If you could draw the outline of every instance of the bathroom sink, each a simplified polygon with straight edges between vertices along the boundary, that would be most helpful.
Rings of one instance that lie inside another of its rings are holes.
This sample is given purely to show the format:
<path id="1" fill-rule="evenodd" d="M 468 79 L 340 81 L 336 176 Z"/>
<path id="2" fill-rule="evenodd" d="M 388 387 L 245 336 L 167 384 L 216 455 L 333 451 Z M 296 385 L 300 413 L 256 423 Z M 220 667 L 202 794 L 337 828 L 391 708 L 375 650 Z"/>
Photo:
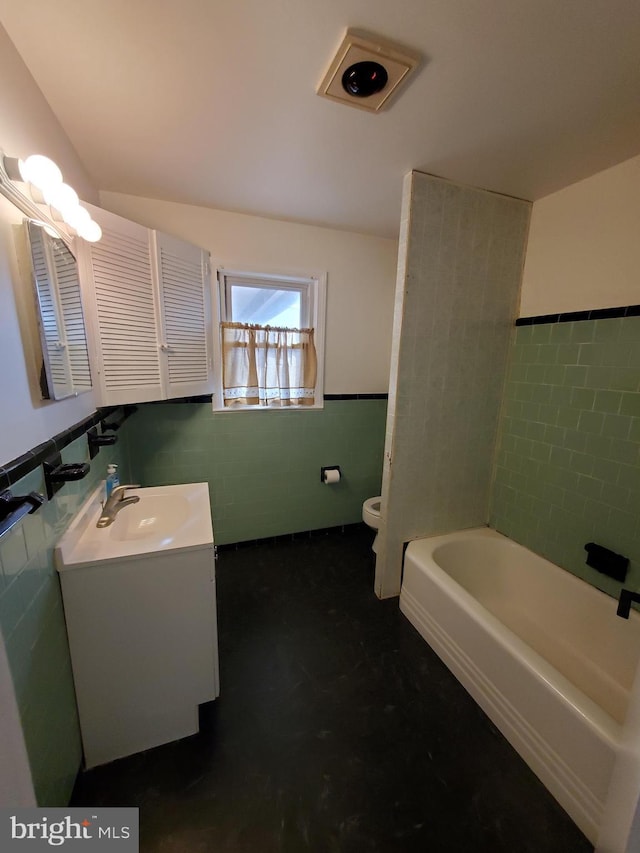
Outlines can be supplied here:
<path id="1" fill-rule="evenodd" d="M 210 516 L 209 494 L 207 482 L 178 485 L 144 488 L 127 491 L 127 496 L 137 495 L 140 500 L 119 510 L 113 523 L 106 528 L 97 528 L 96 523 L 101 513 L 102 485 L 90 496 L 56 547 L 56 563 L 58 571 L 116 560 L 120 561 L 172 550 L 185 550 L 213 546 L 213 535 Z"/>
<path id="2" fill-rule="evenodd" d="M 174 538 L 188 521 L 191 506 L 185 495 L 172 493 L 154 494 L 141 494 L 144 490 L 129 490 L 126 496 L 137 495 L 142 498 L 139 502 L 122 508 L 116 516 L 115 520 L 107 529 L 111 539 L 122 542 L 143 539 L 156 539 L 160 541 Z"/>

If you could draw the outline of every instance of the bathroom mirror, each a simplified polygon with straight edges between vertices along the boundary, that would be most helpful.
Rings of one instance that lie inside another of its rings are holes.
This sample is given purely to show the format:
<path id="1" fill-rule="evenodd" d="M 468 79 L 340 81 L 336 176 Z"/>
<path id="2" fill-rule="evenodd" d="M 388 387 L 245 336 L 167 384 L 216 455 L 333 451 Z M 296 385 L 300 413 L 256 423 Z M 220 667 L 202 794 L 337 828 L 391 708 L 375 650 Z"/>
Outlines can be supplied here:
<path id="1" fill-rule="evenodd" d="M 58 400 L 87 391 L 92 387 L 88 351 L 77 264 L 74 256 L 64 241 L 51 233 L 45 226 L 32 220 L 25 220 L 37 307 L 43 364 L 40 380 L 40 385 L 43 398 Z"/>

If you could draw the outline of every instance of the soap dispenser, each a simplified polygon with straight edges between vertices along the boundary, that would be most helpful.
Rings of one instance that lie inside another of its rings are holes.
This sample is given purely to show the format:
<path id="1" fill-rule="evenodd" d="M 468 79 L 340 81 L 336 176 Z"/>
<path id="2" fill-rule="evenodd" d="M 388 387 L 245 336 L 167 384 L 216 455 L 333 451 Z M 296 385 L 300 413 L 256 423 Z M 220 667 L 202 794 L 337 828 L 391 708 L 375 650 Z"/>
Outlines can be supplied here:
<path id="1" fill-rule="evenodd" d="M 106 499 L 108 500 L 114 488 L 120 485 L 120 483 L 117 471 L 117 464 L 109 464 L 107 467 L 106 490 Z"/>

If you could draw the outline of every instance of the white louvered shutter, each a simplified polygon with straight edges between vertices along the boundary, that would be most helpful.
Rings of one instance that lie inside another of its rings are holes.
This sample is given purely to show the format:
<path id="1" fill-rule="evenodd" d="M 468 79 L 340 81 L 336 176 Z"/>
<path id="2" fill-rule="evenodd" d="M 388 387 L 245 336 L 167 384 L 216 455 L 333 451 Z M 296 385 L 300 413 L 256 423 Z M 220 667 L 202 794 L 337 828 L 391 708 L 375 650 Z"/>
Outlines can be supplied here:
<path id="1" fill-rule="evenodd" d="M 96 339 L 96 372 L 100 381 L 102 405 L 114 405 L 163 399 L 159 344 L 157 330 L 157 313 L 150 247 L 151 232 L 146 228 L 102 209 L 87 205 L 93 217 L 101 226 L 103 233 L 102 239 L 96 243 L 85 244 L 86 272 L 92 290 L 97 322 L 93 324 Z"/>
<path id="2" fill-rule="evenodd" d="M 209 265 L 209 254 L 200 248 L 160 232 L 154 232 L 155 253 L 160 296 L 159 303 L 160 314 L 162 363 L 166 398 L 183 397 L 211 393 L 213 385 L 210 354 Z"/>
<path id="3" fill-rule="evenodd" d="M 31 251 L 36 282 L 37 297 L 39 302 L 39 320 L 50 391 L 54 399 L 61 399 L 73 393 L 70 369 L 62 320 L 60 313 L 61 306 L 57 301 L 55 283 L 51 280 L 54 268 L 51 239 L 42 228 L 32 228 L 30 232 Z"/>
<path id="4" fill-rule="evenodd" d="M 61 250 L 53 244 L 53 260 L 56 273 L 59 299 L 63 320 L 73 391 L 78 394 L 92 387 L 89 365 L 85 327 L 76 260 L 68 250 Z"/>

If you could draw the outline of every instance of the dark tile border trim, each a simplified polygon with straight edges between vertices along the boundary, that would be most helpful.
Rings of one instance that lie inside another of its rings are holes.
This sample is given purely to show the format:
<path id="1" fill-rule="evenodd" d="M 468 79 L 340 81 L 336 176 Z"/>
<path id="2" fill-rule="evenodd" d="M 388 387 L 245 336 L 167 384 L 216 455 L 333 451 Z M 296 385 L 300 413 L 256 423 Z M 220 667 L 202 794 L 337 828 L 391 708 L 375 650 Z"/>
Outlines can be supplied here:
<path id="1" fill-rule="evenodd" d="M 345 400 L 388 400 L 388 394 L 386 393 L 372 394 L 365 393 L 361 394 L 324 394 L 324 401 Z"/>
<path id="2" fill-rule="evenodd" d="M 227 551 L 233 551 L 246 548 L 253 548 L 268 545 L 276 545 L 296 541 L 312 539 L 340 533 L 342 534 L 354 532 L 365 527 L 364 522 L 357 522 L 348 524 L 293 533 L 258 539 L 247 540 L 236 543 L 229 543 L 216 546 L 218 554 Z"/>
<path id="3" fill-rule="evenodd" d="M 91 415 L 40 444 L 13 460 L 0 467 L 0 491 L 8 488 L 15 484 L 20 479 L 43 463 L 47 458 L 60 451 L 70 443 L 84 434 L 90 429 L 112 413 L 122 408 L 126 419 L 133 411 L 133 407 L 112 406 L 99 409 Z"/>
<path id="4" fill-rule="evenodd" d="M 515 322 L 515 326 L 523 326 L 543 324 L 549 324 L 590 320 L 640 316 L 640 305 L 632 305 L 628 306 L 624 306 L 554 314 L 518 318 Z"/>
<path id="5" fill-rule="evenodd" d="M 355 400 L 388 399 L 388 393 L 362 393 L 358 394 L 324 394 L 324 401 L 347 400 Z M 155 401 L 150 401 L 143 405 L 179 404 L 188 403 L 210 403 L 212 400 L 212 394 L 196 396 L 177 398 Z"/>
<path id="6" fill-rule="evenodd" d="M 206 394 L 204 395 L 199 395 L 195 396 L 174 398 L 154 401 L 149 401 L 143 405 L 169 404 L 198 403 L 212 403 L 212 394 Z"/>

